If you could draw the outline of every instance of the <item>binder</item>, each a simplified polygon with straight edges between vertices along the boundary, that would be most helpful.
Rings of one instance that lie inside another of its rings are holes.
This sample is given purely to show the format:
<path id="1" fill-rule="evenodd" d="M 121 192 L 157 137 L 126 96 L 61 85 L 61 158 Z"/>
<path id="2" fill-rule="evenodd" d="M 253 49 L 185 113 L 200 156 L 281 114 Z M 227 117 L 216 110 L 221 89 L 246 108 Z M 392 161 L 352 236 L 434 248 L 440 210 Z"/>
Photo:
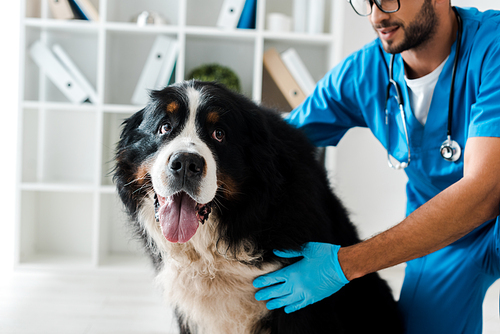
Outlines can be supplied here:
<path id="1" fill-rule="evenodd" d="M 269 73 L 271 77 L 278 87 L 292 108 L 295 108 L 303 102 L 306 96 L 297 83 L 283 62 L 278 52 L 273 47 L 264 53 L 263 59 L 265 68 Z"/>
<path id="2" fill-rule="evenodd" d="M 52 50 L 55 55 L 59 60 L 65 68 L 76 81 L 89 97 L 90 102 L 97 103 L 98 101 L 97 94 L 92 86 L 66 53 L 60 45 L 56 44 L 52 46 Z"/>
<path id="3" fill-rule="evenodd" d="M 307 22 L 307 16 L 308 0 L 293 0 L 293 5 L 292 14 L 294 31 L 298 33 L 304 33 L 306 32 Z"/>
<path id="4" fill-rule="evenodd" d="M 157 90 L 163 89 L 164 87 L 168 85 L 173 75 L 179 50 L 179 44 L 177 40 L 171 39 L 166 55 L 155 85 L 154 89 Z"/>
<path id="5" fill-rule="evenodd" d="M 237 27 L 237 28 L 242 29 L 255 29 L 256 25 L 256 10 L 257 0 L 246 0 L 241 14 L 239 20 Z"/>
<path id="6" fill-rule="evenodd" d="M 167 67 L 162 73 L 162 68 L 165 62 L 164 61 L 167 57 L 172 40 L 173 39 L 162 35 L 157 37 L 149 54 L 131 100 L 133 104 L 143 105 L 147 104 L 149 97 L 149 91 L 155 89 L 157 86 L 157 82 L 160 76 L 162 76 L 162 80 L 165 80 Z"/>
<path id="7" fill-rule="evenodd" d="M 94 6 L 90 1 L 91 0 L 68 0 L 71 7 L 75 15 L 75 17 L 80 19 L 94 21 L 99 21 L 99 16 L 98 12 Z"/>
<path id="8" fill-rule="evenodd" d="M 283 112 L 291 112 L 292 108 L 278 87 L 265 67 L 263 69 L 262 85 L 262 89 L 261 104 L 267 107 Z"/>
<path id="9" fill-rule="evenodd" d="M 282 59 L 287 68 L 296 81 L 299 86 L 305 94 L 307 96 L 311 94 L 314 91 L 316 84 L 310 73 L 297 52 L 294 48 L 290 48 L 280 55 Z"/>
<path id="10" fill-rule="evenodd" d="M 308 18 L 307 22 L 308 26 L 308 33 L 313 34 L 318 34 L 323 33 L 324 24 L 325 0 L 309 0 L 308 14 Z"/>
<path id="11" fill-rule="evenodd" d="M 74 19 L 74 15 L 68 0 L 47 0 L 49 5 L 49 7 L 53 17 L 56 19 Z"/>
<path id="12" fill-rule="evenodd" d="M 41 41 L 37 41 L 30 47 L 30 54 L 32 58 L 39 67 L 44 70 L 46 75 L 64 94 L 70 101 L 76 104 L 85 102 L 88 98 L 88 96 L 82 88 L 46 46 Z"/>
<path id="13" fill-rule="evenodd" d="M 217 22 L 216 26 L 220 28 L 227 29 L 233 29 L 237 27 L 243 8 L 245 4 L 245 0 L 224 0 Z"/>
<path id="14" fill-rule="evenodd" d="M 83 20 L 89 20 L 89 19 L 84 13 L 80 7 L 76 4 L 76 0 L 68 0 L 69 3 L 72 10 L 74 14 L 74 18 L 76 19 Z"/>

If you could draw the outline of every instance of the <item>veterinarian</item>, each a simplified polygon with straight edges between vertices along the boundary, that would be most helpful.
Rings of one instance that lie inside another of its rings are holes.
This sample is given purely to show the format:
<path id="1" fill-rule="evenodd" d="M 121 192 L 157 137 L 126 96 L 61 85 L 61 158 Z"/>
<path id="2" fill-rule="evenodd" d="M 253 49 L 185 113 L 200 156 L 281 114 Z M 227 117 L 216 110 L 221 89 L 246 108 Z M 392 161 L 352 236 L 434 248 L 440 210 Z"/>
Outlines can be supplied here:
<path id="1" fill-rule="evenodd" d="M 407 261 L 406 272 L 399 303 L 409 333 L 482 333 L 482 303 L 488 287 L 500 277 L 500 125 L 500 11 L 479 12 L 475 9 L 452 8 L 449 0 L 350 0 L 352 7 L 358 14 L 367 16 L 378 35 L 377 39 L 351 55 L 328 73 L 318 84 L 313 94 L 289 116 L 289 123 L 304 130 L 317 146 L 336 145 L 349 128 L 368 127 L 388 151 L 389 166 L 404 169 L 407 175 L 407 218 L 396 226 L 370 239 L 349 247 L 317 243 L 304 244 L 302 252 L 276 251 L 282 257 L 303 257 L 300 261 L 285 268 L 256 279 L 253 286 L 262 289 L 256 293 L 257 300 L 266 300 L 268 309 L 285 307 L 285 312 L 292 312 L 331 295 L 355 278 Z"/>

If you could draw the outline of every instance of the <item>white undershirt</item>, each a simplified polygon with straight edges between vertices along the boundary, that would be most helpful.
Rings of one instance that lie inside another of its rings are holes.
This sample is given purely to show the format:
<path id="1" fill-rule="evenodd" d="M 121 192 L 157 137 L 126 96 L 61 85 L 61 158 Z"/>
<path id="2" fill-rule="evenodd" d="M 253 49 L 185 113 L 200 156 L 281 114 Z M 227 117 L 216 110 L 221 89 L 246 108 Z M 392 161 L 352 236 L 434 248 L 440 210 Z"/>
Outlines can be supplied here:
<path id="1" fill-rule="evenodd" d="M 448 58 L 448 56 L 434 71 L 422 77 L 415 79 L 408 79 L 405 74 L 405 79 L 408 89 L 410 105 L 414 115 L 421 124 L 425 125 L 429 111 L 430 106 L 434 90 L 440 74 Z"/>

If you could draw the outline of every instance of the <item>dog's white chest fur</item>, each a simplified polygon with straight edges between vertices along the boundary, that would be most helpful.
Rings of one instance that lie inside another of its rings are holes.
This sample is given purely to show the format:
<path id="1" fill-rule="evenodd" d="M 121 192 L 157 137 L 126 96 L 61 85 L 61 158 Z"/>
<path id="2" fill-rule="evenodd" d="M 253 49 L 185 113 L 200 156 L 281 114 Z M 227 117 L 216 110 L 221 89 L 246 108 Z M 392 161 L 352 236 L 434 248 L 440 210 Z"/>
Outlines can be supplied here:
<path id="1" fill-rule="evenodd" d="M 189 325 L 192 332 L 198 334 L 251 333 L 255 332 L 257 323 L 269 312 L 266 308 L 264 302 L 256 301 L 254 297 L 256 290 L 252 284 L 253 278 L 277 269 L 277 265 L 268 264 L 260 269 L 226 257 L 217 251 L 212 228 L 214 222 L 209 220 L 205 225 L 200 227 L 196 235 L 187 244 L 167 244 L 169 249 L 164 259 L 164 265 L 156 280 L 164 290 L 166 301 L 175 308 Z M 250 245 L 245 245 L 237 258 L 248 262 L 253 259 L 246 255 Z M 258 332 L 266 333 L 259 328 Z"/>

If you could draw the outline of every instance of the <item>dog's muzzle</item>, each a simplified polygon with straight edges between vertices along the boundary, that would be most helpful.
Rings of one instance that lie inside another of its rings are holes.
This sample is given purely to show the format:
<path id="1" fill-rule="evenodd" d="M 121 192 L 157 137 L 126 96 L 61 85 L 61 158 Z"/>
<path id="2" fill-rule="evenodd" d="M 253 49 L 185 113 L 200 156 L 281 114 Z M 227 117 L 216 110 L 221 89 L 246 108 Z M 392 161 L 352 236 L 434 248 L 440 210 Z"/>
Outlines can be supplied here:
<path id="1" fill-rule="evenodd" d="M 178 242 L 183 243 L 188 241 L 195 234 L 198 227 L 198 223 L 204 223 L 208 218 L 211 211 L 211 207 L 210 203 L 202 204 L 198 203 L 194 200 L 198 195 L 205 172 L 206 163 L 203 157 L 196 153 L 184 152 L 174 152 L 169 159 L 166 168 L 168 183 L 169 187 L 173 194 L 169 197 L 165 197 L 155 194 L 155 200 L 154 205 L 156 222 L 159 222 L 162 232 L 167 240 L 171 242 Z"/>
<path id="2" fill-rule="evenodd" d="M 183 190 L 194 196 L 198 193 L 201 181 L 205 168 L 205 161 L 203 157 L 195 153 L 183 152 L 175 152 L 170 158 L 167 167 L 167 172 L 171 177 L 170 188 L 177 190 Z"/>

